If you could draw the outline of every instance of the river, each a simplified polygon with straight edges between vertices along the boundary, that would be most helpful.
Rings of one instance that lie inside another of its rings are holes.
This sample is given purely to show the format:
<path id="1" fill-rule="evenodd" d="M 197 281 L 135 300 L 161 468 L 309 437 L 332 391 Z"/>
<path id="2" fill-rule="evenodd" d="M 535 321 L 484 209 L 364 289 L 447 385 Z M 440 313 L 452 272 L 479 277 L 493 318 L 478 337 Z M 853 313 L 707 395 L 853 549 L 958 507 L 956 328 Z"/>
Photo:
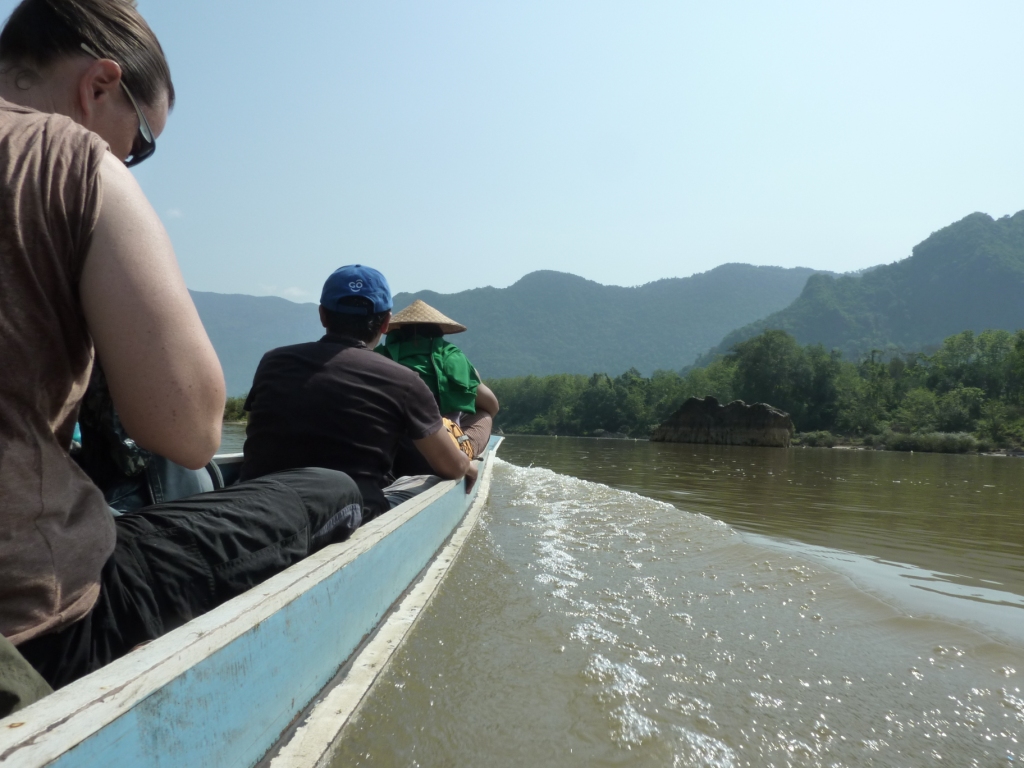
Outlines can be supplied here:
<path id="1" fill-rule="evenodd" d="M 486 513 L 432 604 L 345 732 L 335 766 L 389 766 L 1009 766 L 1021 759 L 1024 730 L 1024 501 L 1024 463 L 1013 459 L 817 449 L 752 449 L 602 440 L 512 437 L 502 446 Z"/>

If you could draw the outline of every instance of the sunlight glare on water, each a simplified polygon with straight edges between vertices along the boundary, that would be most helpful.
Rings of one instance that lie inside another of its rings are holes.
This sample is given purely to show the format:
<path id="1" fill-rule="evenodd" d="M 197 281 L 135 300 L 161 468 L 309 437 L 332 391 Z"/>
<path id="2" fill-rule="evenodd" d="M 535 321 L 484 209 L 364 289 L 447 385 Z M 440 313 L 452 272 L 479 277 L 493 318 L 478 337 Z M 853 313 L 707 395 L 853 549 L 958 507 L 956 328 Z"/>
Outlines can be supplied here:
<path id="1" fill-rule="evenodd" d="M 815 766 L 908 765 L 1007 766 L 1019 759 L 1024 709 L 1018 670 L 1024 670 L 1024 650 L 951 622 L 911 617 L 855 587 L 849 580 L 807 558 L 754 544 L 725 524 L 657 500 L 537 468 L 522 468 L 498 461 L 486 514 L 425 615 L 346 731 L 334 765 L 379 766 L 614 766 Z"/>

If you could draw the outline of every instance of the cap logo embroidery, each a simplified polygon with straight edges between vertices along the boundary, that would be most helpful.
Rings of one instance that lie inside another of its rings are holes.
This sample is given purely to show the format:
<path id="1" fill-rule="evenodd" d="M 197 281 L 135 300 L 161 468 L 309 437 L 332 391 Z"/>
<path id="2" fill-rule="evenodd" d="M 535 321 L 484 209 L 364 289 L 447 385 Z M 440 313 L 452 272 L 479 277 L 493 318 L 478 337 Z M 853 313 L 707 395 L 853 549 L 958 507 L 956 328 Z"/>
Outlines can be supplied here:
<path id="1" fill-rule="evenodd" d="M 351 290 L 356 291 L 360 291 L 363 287 L 363 283 L 360 279 L 349 283 L 348 285 Z"/>

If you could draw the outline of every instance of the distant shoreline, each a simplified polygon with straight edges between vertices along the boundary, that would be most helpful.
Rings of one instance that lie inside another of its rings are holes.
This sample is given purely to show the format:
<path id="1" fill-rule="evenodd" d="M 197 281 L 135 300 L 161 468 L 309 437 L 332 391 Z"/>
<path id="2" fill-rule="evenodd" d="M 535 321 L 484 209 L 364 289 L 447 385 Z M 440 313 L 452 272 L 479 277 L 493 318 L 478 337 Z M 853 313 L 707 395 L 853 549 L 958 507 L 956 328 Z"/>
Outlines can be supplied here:
<path id="1" fill-rule="evenodd" d="M 922 449 L 910 450 L 896 449 L 879 446 L 837 442 L 833 445 L 813 445 L 796 442 L 789 449 L 804 449 L 809 448 L 858 451 L 880 451 L 896 453 L 920 453 L 958 455 L 969 455 L 1004 458 L 1024 458 L 1024 451 L 1015 451 L 1011 449 L 982 450 L 978 451 L 960 451 L 926 450 Z M 562 438 L 599 440 L 637 441 L 650 442 L 648 438 L 635 438 L 620 434 L 608 435 L 553 435 L 507 432 L 502 436 L 509 437 L 522 437 L 555 439 Z M 713 443 L 669 443 L 665 444 L 690 445 L 726 445 Z M 725 447 L 745 448 L 763 446 L 729 446 Z"/>

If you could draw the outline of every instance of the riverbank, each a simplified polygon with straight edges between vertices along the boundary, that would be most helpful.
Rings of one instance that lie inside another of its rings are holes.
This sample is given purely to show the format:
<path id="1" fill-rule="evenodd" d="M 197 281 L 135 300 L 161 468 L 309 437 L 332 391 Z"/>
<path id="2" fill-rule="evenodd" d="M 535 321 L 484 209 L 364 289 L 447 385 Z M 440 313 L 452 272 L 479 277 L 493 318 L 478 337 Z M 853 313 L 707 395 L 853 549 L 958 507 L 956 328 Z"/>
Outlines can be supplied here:
<path id="1" fill-rule="evenodd" d="M 791 444 L 791 448 L 829 448 L 843 450 L 887 451 L 925 453 L 951 453 L 1024 458 L 1024 449 L 1017 447 L 996 447 L 967 433 L 932 433 L 918 434 L 884 433 L 880 435 L 857 437 L 841 436 L 826 432 L 796 433 Z M 538 437 L 638 441 L 648 442 L 646 438 L 635 438 L 623 433 L 604 432 L 600 434 L 582 435 L 555 434 L 539 435 L 524 432 L 503 431 L 497 432 L 505 436 Z"/>
<path id="2" fill-rule="evenodd" d="M 1024 443 L 1024 330 L 1015 335 L 1004 331 L 966 332 L 950 337 L 932 354 L 874 354 L 854 362 L 814 345 L 803 346 L 782 331 L 770 331 L 737 345 L 732 352 L 702 368 L 680 373 L 661 371 L 646 377 L 633 370 L 614 377 L 602 374 L 534 376 L 488 381 L 502 405 L 495 426 L 522 434 L 595 435 L 600 429 L 642 439 L 670 419 L 689 398 L 714 396 L 723 405 L 739 399 L 748 404 L 765 403 L 789 415 L 797 432 L 876 436 L 893 432 L 891 449 L 937 452 L 967 452 L 992 448 L 1020 450 Z M 924 436 L 970 434 L 978 445 L 950 439 Z"/>
<path id="3" fill-rule="evenodd" d="M 1024 450 L 1017 446 L 1001 447 L 995 446 L 988 440 L 980 439 L 968 433 L 951 433 L 935 432 L 910 434 L 887 431 L 880 434 L 855 437 L 836 435 L 826 431 L 797 433 L 792 440 L 792 447 L 832 448 L 862 450 L 883 450 L 903 452 L 976 454 L 992 456 L 1009 456 L 1024 457 Z"/>

